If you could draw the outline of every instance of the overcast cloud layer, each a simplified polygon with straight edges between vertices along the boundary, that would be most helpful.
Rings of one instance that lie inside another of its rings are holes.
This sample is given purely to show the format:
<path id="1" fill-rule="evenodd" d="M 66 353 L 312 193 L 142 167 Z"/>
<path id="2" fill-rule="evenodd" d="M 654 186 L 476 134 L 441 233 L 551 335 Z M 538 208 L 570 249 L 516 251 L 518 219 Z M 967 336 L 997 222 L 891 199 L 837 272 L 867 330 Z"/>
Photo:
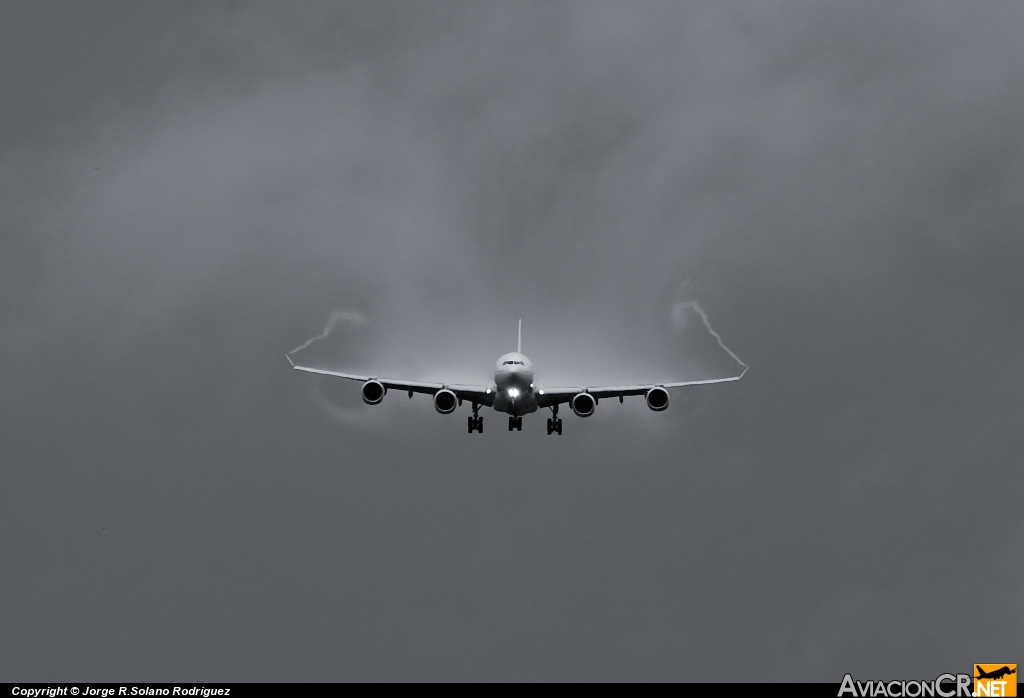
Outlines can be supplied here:
<path id="1" fill-rule="evenodd" d="M 1024 519 L 1020 516 L 1024 262 L 1024 6 L 1005 4 L 585 2 L 136 3 L 6 2 L 0 8 L 0 417 L 0 681 L 457 679 L 574 680 L 812 680 L 926 678 L 981 662 L 1017 662 L 1024 643 Z M 753 367 L 741 382 L 677 392 L 667 413 L 608 400 L 586 421 L 565 413 L 564 437 L 544 436 L 544 414 L 525 417 L 523 433 L 508 434 L 502 415 L 485 411 L 485 434 L 466 435 L 466 409 L 441 417 L 422 395 L 363 407 L 357 385 L 291 372 L 283 354 L 321 331 L 333 311 L 355 318 L 300 354 L 317 365 L 424 379 L 483 382 L 524 318 L 524 347 L 546 385 L 731 376 L 737 367 L 690 314 L 673 309 L 697 300 L 729 347 Z"/>

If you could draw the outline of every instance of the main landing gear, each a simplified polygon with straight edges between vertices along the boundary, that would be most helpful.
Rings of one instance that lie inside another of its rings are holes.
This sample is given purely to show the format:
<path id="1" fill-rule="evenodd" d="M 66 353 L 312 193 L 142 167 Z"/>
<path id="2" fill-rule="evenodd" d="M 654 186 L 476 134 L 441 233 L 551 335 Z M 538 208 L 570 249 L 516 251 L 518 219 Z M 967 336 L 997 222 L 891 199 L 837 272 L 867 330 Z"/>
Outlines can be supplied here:
<path id="1" fill-rule="evenodd" d="M 562 435 L 562 422 L 563 420 L 557 417 L 557 405 L 552 408 L 553 417 L 547 419 L 547 434 L 557 433 L 558 435 Z"/>
<path id="2" fill-rule="evenodd" d="M 510 416 L 508 429 L 511 431 L 515 430 L 520 431 L 522 430 L 522 416 Z"/>
<path id="3" fill-rule="evenodd" d="M 475 431 L 482 433 L 483 429 L 483 417 L 478 415 L 479 405 L 475 403 L 473 405 L 473 415 L 468 418 L 468 433 L 472 433 Z"/>

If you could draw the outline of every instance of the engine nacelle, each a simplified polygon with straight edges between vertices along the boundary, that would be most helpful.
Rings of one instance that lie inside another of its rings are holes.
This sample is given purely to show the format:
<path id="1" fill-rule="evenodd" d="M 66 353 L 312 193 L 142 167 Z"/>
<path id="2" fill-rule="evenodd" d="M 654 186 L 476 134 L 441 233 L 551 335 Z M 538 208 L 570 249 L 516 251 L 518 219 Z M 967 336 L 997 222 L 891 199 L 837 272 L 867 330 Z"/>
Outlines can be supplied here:
<path id="1" fill-rule="evenodd" d="M 570 403 L 570 407 L 575 414 L 580 417 L 589 417 L 594 413 L 597 402 L 593 395 L 583 392 L 574 396 Z"/>
<path id="2" fill-rule="evenodd" d="M 646 402 L 648 407 L 653 411 L 659 412 L 667 409 L 669 405 L 669 394 L 666 389 L 659 387 L 653 387 L 646 394 Z"/>
<path id="3" fill-rule="evenodd" d="M 362 398 L 365 403 L 369 405 L 374 405 L 378 404 L 383 400 L 386 390 L 382 383 L 375 380 L 370 380 L 365 382 L 362 388 Z"/>
<path id="4" fill-rule="evenodd" d="M 434 394 L 434 404 L 436 411 L 442 414 L 449 414 L 455 410 L 458 405 L 458 399 L 455 393 L 447 389 L 443 389 Z"/>

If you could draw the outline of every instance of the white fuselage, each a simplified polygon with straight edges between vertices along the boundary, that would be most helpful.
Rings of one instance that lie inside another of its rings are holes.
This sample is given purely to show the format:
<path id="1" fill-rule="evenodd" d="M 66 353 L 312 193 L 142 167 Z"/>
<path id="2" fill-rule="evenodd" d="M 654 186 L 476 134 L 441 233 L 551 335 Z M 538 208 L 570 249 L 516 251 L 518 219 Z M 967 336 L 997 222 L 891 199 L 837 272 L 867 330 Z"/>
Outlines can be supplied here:
<path id="1" fill-rule="evenodd" d="M 493 409 L 515 416 L 519 416 L 534 412 L 538 409 L 533 383 L 534 375 L 532 362 L 521 353 L 513 352 L 500 356 L 495 367 L 495 380 L 496 394 Z"/>

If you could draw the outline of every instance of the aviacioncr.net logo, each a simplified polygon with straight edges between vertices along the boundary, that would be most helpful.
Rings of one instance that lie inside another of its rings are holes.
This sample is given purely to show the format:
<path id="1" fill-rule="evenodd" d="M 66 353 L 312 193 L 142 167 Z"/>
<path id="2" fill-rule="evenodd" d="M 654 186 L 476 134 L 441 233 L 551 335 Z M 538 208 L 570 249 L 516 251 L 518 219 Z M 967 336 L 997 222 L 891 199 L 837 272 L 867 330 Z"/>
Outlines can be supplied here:
<path id="1" fill-rule="evenodd" d="M 849 674 L 845 674 L 837 697 L 850 696 L 857 698 L 875 698 L 879 697 L 896 698 L 972 698 L 972 677 L 968 674 L 943 674 L 931 681 L 903 680 L 881 681 L 857 681 Z"/>

